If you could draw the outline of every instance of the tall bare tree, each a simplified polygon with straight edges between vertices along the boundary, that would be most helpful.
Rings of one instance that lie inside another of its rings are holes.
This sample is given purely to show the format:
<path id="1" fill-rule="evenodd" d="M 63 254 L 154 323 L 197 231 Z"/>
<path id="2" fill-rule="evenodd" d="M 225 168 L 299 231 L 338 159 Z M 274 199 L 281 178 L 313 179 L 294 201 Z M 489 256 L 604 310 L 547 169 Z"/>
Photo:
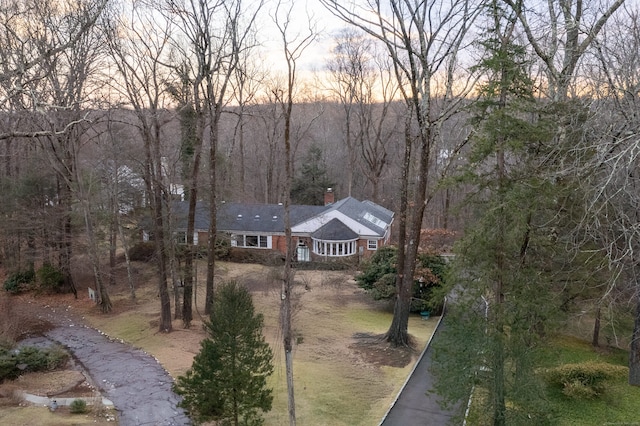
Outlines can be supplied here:
<path id="1" fill-rule="evenodd" d="M 375 79 L 372 66 L 372 50 L 373 40 L 364 34 L 351 29 L 345 29 L 334 38 L 335 45 L 333 49 L 333 55 L 328 61 L 326 66 L 331 76 L 329 83 L 329 88 L 341 105 L 344 115 L 344 130 L 343 135 L 348 154 L 347 181 L 347 195 L 352 196 L 353 174 L 357 168 L 358 150 L 356 144 L 363 134 L 364 128 L 352 128 L 362 124 L 364 118 L 361 113 L 367 108 L 371 108 Z M 356 117 L 360 117 L 359 121 Z"/>
<path id="2" fill-rule="evenodd" d="M 429 181 L 433 150 L 441 125 L 452 115 L 463 98 L 472 89 L 469 81 L 456 79 L 455 84 L 453 71 L 459 64 L 458 55 L 464 44 L 471 23 L 477 14 L 477 8 L 473 2 L 465 0 L 426 2 L 414 2 L 407 0 L 372 0 L 363 5 L 352 1 L 320 0 L 325 7 L 348 24 L 356 27 L 378 40 L 384 45 L 393 63 L 394 73 L 407 109 L 398 221 L 398 258 L 397 293 L 392 324 L 386 334 L 386 339 L 394 345 L 409 345 L 408 322 L 411 295 L 421 230 L 425 208 L 430 198 L 428 191 L 432 186 Z M 437 79 L 443 80 L 442 86 L 435 90 Z"/>
<path id="3" fill-rule="evenodd" d="M 608 20 L 626 0 L 610 0 L 603 2 L 576 0 L 568 0 L 550 1 L 546 3 L 527 4 L 522 0 L 504 0 L 517 15 L 528 40 L 532 48 L 544 65 L 548 93 L 548 97 L 554 101 L 563 101 L 567 99 L 570 87 L 575 78 L 580 59 L 592 44 Z"/>
<path id="4" fill-rule="evenodd" d="M 640 13 L 636 7 L 625 8 L 613 17 L 610 27 L 606 25 L 597 43 L 596 57 L 599 63 L 596 74 L 591 75 L 595 100 L 592 106 L 594 124 L 588 133 L 589 137 L 573 150 L 578 161 L 573 165 L 581 174 L 589 196 L 583 226 L 589 236 L 595 240 L 608 259 L 611 276 L 601 301 L 611 299 L 617 295 L 624 295 L 624 300 L 634 311 L 634 326 L 630 341 L 629 374 L 628 380 L 631 385 L 640 386 L 640 266 L 639 257 L 640 249 L 638 232 L 640 197 L 640 176 L 637 171 L 640 164 L 640 60 L 638 53 L 640 46 Z"/>
<path id="5" fill-rule="evenodd" d="M 294 173 L 293 168 L 292 131 L 292 113 L 294 105 L 294 98 L 297 81 L 297 63 L 308 46 L 315 40 L 317 33 L 313 26 L 313 21 L 309 18 L 309 28 L 303 33 L 292 34 L 291 26 L 293 21 L 294 4 L 279 1 L 274 12 L 274 20 L 280 34 L 286 67 L 286 81 L 283 93 L 279 94 L 278 100 L 283 109 L 284 129 L 285 180 L 282 198 L 284 203 L 285 249 L 285 261 L 281 294 L 280 325 L 282 330 L 288 395 L 288 402 L 289 424 L 292 426 L 296 424 L 294 383 L 293 376 L 293 343 L 292 320 L 292 304 L 293 276 L 292 261 L 295 248 L 293 244 L 290 218 L 291 190 Z"/>
<path id="6" fill-rule="evenodd" d="M 198 124 L 195 136 L 195 150 L 196 154 L 190 174 L 187 243 L 188 248 L 185 260 L 185 289 L 183 315 L 184 324 L 188 327 L 191 321 L 193 248 L 195 208 L 198 195 L 196 182 L 199 171 L 199 157 L 205 130 L 205 119 L 208 119 L 209 159 L 209 185 L 210 223 L 208 238 L 207 274 L 205 304 L 205 313 L 209 314 L 213 301 L 216 233 L 217 151 L 219 142 L 220 120 L 229 97 L 227 92 L 239 66 L 241 57 L 251 48 L 253 28 L 257 15 L 264 2 L 244 2 L 240 0 L 229 0 L 210 3 L 203 0 L 192 2 L 176 0 L 166 0 L 165 5 L 166 12 L 179 23 L 178 28 L 188 41 L 187 54 L 194 59 L 196 70 L 193 79 L 193 103 L 195 107 Z"/>
<path id="7" fill-rule="evenodd" d="M 158 290 L 160 297 L 160 314 L 159 331 L 164 332 L 172 331 L 171 306 L 168 285 L 166 238 L 167 216 L 166 196 L 167 192 L 162 163 L 163 151 L 162 146 L 163 108 L 167 97 L 165 93 L 168 79 L 168 69 L 161 64 L 167 59 L 168 43 L 166 35 L 171 33 L 171 24 L 161 21 L 148 9 L 137 3 L 128 12 L 130 16 L 125 16 L 125 11 L 114 12 L 112 19 L 107 25 L 109 47 L 117 73 L 111 81 L 114 92 L 120 94 L 132 108 L 136 120 L 132 124 L 138 130 L 144 145 L 144 170 L 143 177 L 150 200 L 152 219 L 152 231 L 156 251 Z"/>

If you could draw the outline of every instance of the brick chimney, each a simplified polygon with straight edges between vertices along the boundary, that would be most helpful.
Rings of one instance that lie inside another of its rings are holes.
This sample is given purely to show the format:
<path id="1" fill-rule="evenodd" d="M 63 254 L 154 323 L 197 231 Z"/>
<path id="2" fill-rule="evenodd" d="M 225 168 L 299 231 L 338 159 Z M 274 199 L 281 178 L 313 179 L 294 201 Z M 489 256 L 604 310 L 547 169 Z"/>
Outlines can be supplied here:
<path id="1" fill-rule="evenodd" d="M 332 188 L 327 188 L 327 189 L 324 194 L 324 203 L 325 207 L 327 205 L 333 204 L 335 201 L 334 193 Z"/>

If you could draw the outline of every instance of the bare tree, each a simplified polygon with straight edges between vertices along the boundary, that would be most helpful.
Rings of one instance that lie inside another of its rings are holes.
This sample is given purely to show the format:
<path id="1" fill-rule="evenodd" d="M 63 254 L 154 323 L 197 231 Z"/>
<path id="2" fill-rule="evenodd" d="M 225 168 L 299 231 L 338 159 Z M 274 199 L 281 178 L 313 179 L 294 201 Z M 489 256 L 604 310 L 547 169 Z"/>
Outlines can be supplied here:
<path id="1" fill-rule="evenodd" d="M 162 116 L 168 71 L 162 64 L 166 57 L 169 45 L 166 35 L 171 33 L 170 24 L 163 22 L 139 4 L 135 4 L 126 20 L 124 16 L 114 16 L 112 21 L 107 23 L 109 48 L 118 74 L 111 80 L 113 89 L 124 97 L 133 110 L 136 121 L 134 125 L 140 134 L 144 147 L 144 179 L 147 193 L 150 197 L 152 220 L 152 230 L 157 260 L 157 276 L 161 313 L 159 329 L 162 333 L 172 331 L 171 306 L 167 281 L 167 259 L 166 240 L 167 212 L 165 200 L 167 191 L 163 176 L 162 157 L 162 138 L 161 129 L 164 123 Z"/>
<path id="2" fill-rule="evenodd" d="M 580 172 L 588 194 L 587 207 L 583 224 L 583 231 L 597 242 L 608 258 L 611 276 L 601 301 L 613 298 L 617 294 L 625 295 L 629 305 L 634 307 L 634 327 L 630 342 L 629 371 L 629 384 L 640 387 L 640 252 L 639 237 L 640 176 L 637 171 L 640 164 L 640 144 L 638 138 L 640 131 L 640 59 L 638 55 L 640 43 L 639 11 L 635 8 L 624 8 L 623 13 L 615 16 L 610 29 L 606 27 L 597 43 L 596 57 L 600 64 L 597 74 L 592 76 L 597 98 L 592 107 L 594 112 L 593 125 L 587 138 L 572 151 L 576 159 L 575 168 Z"/>
<path id="3" fill-rule="evenodd" d="M 424 212 L 430 197 L 426 191 L 432 187 L 429 182 L 434 142 L 437 138 L 440 127 L 455 111 L 465 94 L 469 93 L 471 86 L 469 81 L 454 80 L 453 71 L 458 64 L 458 54 L 465 41 L 469 26 L 477 14 L 477 6 L 466 0 L 423 2 L 416 3 L 406 0 L 372 0 L 363 5 L 352 2 L 339 2 L 335 0 L 321 0 L 322 4 L 335 15 L 380 41 L 385 47 L 391 58 L 400 93 L 407 109 L 398 221 L 398 258 L 397 293 L 392 324 L 386 334 L 386 339 L 394 345 L 410 345 L 410 339 L 407 330 L 412 286 Z M 437 78 L 441 78 L 444 83 L 437 93 L 433 91 Z M 412 173 L 414 157 L 416 158 L 415 173 Z"/>
<path id="4" fill-rule="evenodd" d="M 352 129 L 353 124 L 361 124 L 365 117 L 359 115 L 360 120 L 356 120 L 356 114 L 364 112 L 364 108 L 371 107 L 375 78 L 371 64 L 372 60 L 372 40 L 365 35 L 350 29 L 345 29 L 335 37 L 334 42 L 333 55 L 328 61 L 326 66 L 331 75 L 329 83 L 330 90 L 339 101 L 344 113 L 344 130 L 343 135 L 348 154 L 347 181 L 347 195 L 352 196 L 353 178 L 353 172 L 357 168 L 358 150 L 356 144 L 356 139 L 361 139 L 364 132 L 362 128 Z"/>
<path id="5" fill-rule="evenodd" d="M 204 118 L 208 118 L 209 158 L 209 181 L 210 225 L 208 239 L 207 277 L 205 303 L 205 313 L 210 313 L 213 299 L 216 237 L 217 151 L 219 142 L 220 120 L 225 106 L 229 99 L 227 92 L 239 66 L 241 56 L 251 47 L 254 21 L 264 2 L 246 3 L 239 0 L 209 3 L 203 0 L 192 2 L 173 0 L 167 0 L 164 6 L 168 15 L 181 23 L 178 27 L 188 42 L 187 52 L 195 58 L 196 70 L 193 79 L 193 105 L 195 106 L 198 125 L 195 135 L 195 157 L 190 175 L 187 241 L 188 250 L 185 259 L 185 287 L 183 315 L 184 324 L 187 328 L 191 322 L 193 248 L 195 208 L 198 194 L 196 182 L 199 171 L 200 155 L 205 128 Z"/>
<path id="6" fill-rule="evenodd" d="M 292 238 L 290 213 L 291 197 L 291 188 L 294 174 L 293 169 L 293 154 L 291 137 L 292 115 L 294 103 L 294 93 L 297 82 L 297 62 L 307 47 L 315 40 L 317 33 L 314 28 L 312 19 L 309 19 L 309 26 L 305 33 L 292 35 L 291 25 L 293 18 L 294 5 L 279 1 L 274 12 L 274 20 L 280 34 L 287 69 L 286 74 L 285 92 L 278 95 L 278 99 L 283 109 L 284 129 L 285 180 L 283 197 L 284 203 L 284 218 L 286 251 L 281 297 L 280 322 L 283 335 L 283 343 L 285 354 L 285 364 L 287 381 L 289 424 L 292 426 L 296 424 L 293 368 L 292 300 L 293 278 L 292 261 L 295 249 Z"/>
<path id="7" fill-rule="evenodd" d="M 12 152 L 11 145 L 15 137 L 38 139 L 56 174 L 58 194 L 55 198 L 59 213 L 52 222 L 57 224 L 58 229 L 54 231 L 47 230 L 46 234 L 57 241 L 58 264 L 64 276 L 66 289 L 76 292 L 71 272 L 72 243 L 71 209 L 75 181 L 74 162 L 82 129 L 79 125 L 87 119 L 82 103 L 87 100 L 89 74 L 91 70 L 92 48 L 96 39 L 94 25 L 97 18 L 104 11 L 105 1 L 60 2 L 4 2 L 0 8 L 0 18 L 2 25 L 0 40 L 3 60 L 0 69 L 0 110 L 26 118 L 7 121 L 0 131 L 0 139 L 5 140 L 8 153 Z M 30 240 L 27 245 L 32 246 L 34 241 Z"/>
<path id="8" fill-rule="evenodd" d="M 65 278 L 65 286 L 77 295 L 76 287 L 71 274 L 71 261 L 73 250 L 73 204 L 75 196 L 81 203 L 85 200 L 78 168 L 78 158 L 87 130 L 85 119 L 88 113 L 85 109 L 95 86 L 94 78 L 99 62 L 102 42 L 95 28 L 77 35 L 68 30 L 82 25 L 83 16 L 94 16 L 96 7 L 101 11 L 104 4 L 88 1 L 70 4 L 39 3 L 31 9 L 42 27 L 34 32 L 33 48 L 40 52 L 42 59 L 38 67 L 40 78 L 36 81 L 31 81 L 29 91 L 39 124 L 44 132 L 40 139 L 48 155 L 50 164 L 55 171 L 58 179 L 60 219 L 58 234 L 59 266 Z M 89 249 L 98 295 L 98 301 L 103 311 L 108 312 L 112 307 L 102 279 L 97 245 L 91 243 Z M 90 215 L 83 210 L 88 240 L 95 239 Z M 68 46 L 56 54 L 43 53 L 58 46 Z M 70 37 L 78 41 L 70 45 L 66 42 Z M 76 8 L 81 12 L 76 14 L 70 11 Z M 65 128 L 63 132 L 55 130 Z"/>
<path id="9" fill-rule="evenodd" d="M 225 188 L 244 194 L 246 189 L 246 144 L 247 122 L 253 116 L 248 108 L 257 101 L 258 93 L 265 81 L 266 71 L 255 57 L 256 53 L 252 50 L 244 50 L 239 53 L 239 65 L 236 69 L 234 78 L 232 82 L 232 92 L 237 104 L 231 111 L 237 118 L 232 137 L 225 156 L 229 160 L 225 168 L 223 183 Z M 232 188 L 233 176 L 238 176 L 239 188 Z M 238 159 L 237 167 L 233 166 L 233 160 L 236 150 Z M 236 168 L 237 172 L 233 173 Z"/>
<path id="10" fill-rule="evenodd" d="M 608 20 L 626 0 L 605 1 L 601 3 L 578 0 L 566 0 L 542 2 L 532 5 L 521 0 L 504 0 L 517 14 L 531 47 L 544 64 L 548 87 L 548 97 L 555 101 L 563 101 L 567 99 L 570 86 L 576 76 L 576 71 L 581 58 L 593 42 Z"/>

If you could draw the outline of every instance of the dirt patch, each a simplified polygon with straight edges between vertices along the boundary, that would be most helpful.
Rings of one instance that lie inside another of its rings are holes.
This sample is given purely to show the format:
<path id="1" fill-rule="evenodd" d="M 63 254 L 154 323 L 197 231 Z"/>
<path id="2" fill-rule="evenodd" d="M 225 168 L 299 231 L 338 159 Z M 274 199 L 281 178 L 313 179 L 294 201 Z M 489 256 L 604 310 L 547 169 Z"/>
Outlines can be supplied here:
<path id="1" fill-rule="evenodd" d="M 61 370 L 59 371 L 30 373 L 19 377 L 14 381 L 13 385 L 29 391 L 29 393 L 36 395 L 50 397 L 89 397 L 94 396 L 95 389 L 88 383 L 83 373 L 72 370 Z"/>
<path id="2" fill-rule="evenodd" d="M 396 347 L 392 345 L 384 340 L 384 334 L 376 335 L 364 333 L 357 333 L 353 336 L 356 342 L 348 346 L 352 351 L 362 357 L 366 363 L 378 366 L 387 366 L 401 368 L 406 366 L 413 361 L 418 352 L 416 349 L 409 347 Z"/>
<path id="3" fill-rule="evenodd" d="M 33 311 L 30 305 L 33 297 L 28 295 L 21 295 L 11 296 L 3 291 L 0 294 L 0 340 L 11 343 L 35 335 L 41 335 L 52 328 L 53 324 L 46 318 Z"/>

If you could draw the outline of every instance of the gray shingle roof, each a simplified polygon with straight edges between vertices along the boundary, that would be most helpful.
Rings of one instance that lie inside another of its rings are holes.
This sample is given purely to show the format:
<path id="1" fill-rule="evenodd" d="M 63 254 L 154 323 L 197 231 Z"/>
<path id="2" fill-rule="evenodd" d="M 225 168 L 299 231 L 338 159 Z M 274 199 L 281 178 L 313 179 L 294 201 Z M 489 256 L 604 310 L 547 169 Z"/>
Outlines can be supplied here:
<path id="1" fill-rule="evenodd" d="M 357 239 L 359 235 L 337 219 L 333 219 L 311 234 L 312 238 L 327 241 L 348 241 Z"/>
<path id="2" fill-rule="evenodd" d="M 284 233 L 284 206 L 279 204 L 261 204 L 223 203 L 218 206 L 217 213 L 217 230 L 224 232 L 249 232 L 271 234 Z M 350 196 L 327 206 L 292 205 L 290 211 L 291 226 L 299 224 L 325 212 L 336 210 L 379 234 L 382 237 L 393 220 L 394 213 L 370 201 L 360 201 Z M 357 238 L 357 234 L 337 219 L 333 219 L 314 232 L 312 237 L 327 240 L 351 240 Z M 172 217 L 177 229 L 185 229 L 187 223 L 188 201 L 180 201 L 172 203 Z M 209 212 L 208 203 L 198 202 L 196 207 L 195 226 L 196 230 L 209 230 Z"/>
<path id="3" fill-rule="evenodd" d="M 218 231 L 227 232 L 234 232 L 238 231 L 262 233 L 284 233 L 284 206 L 277 204 L 255 204 L 233 203 L 221 203 L 217 209 L 217 220 L 216 224 Z M 296 224 L 327 210 L 327 206 L 314 206 L 292 205 L 290 209 L 290 215 L 291 225 Z M 196 230 L 208 230 L 210 222 L 209 203 L 199 202 L 196 207 L 195 224 Z M 172 206 L 172 214 L 178 229 L 185 229 L 187 224 L 188 202 L 175 202 Z"/>
<path id="4" fill-rule="evenodd" d="M 375 231 L 381 236 L 385 235 L 386 226 L 380 226 L 379 222 L 372 222 L 371 219 L 375 218 L 387 225 L 391 224 L 394 214 L 390 211 L 370 201 L 360 201 L 351 197 L 347 197 L 330 206 L 334 209 L 344 214 L 354 220 Z"/>

